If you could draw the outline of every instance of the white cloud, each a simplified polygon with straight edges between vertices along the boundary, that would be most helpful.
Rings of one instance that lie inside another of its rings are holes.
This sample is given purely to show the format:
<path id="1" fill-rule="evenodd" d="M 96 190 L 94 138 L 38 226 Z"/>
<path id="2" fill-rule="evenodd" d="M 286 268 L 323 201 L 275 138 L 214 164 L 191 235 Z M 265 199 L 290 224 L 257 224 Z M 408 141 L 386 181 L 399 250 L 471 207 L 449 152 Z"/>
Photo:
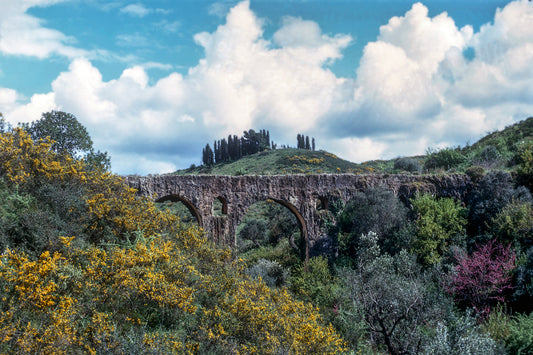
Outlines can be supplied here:
<path id="1" fill-rule="evenodd" d="M 486 132 L 523 119 L 533 112 L 533 37 L 530 25 L 533 8 L 525 1 L 512 2 L 497 13 L 493 24 L 487 24 L 476 34 L 469 25 L 459 29 L 446 13 L 430 18 L 424 5 L 416 4 L 403 16 L 393 18 L 381 28 L 377 41 L 367 44 L 355 80 L 337 77 L 327 68 L 353 40 L 349 35 L 325 35 L 315 22 L 286 16 L 270 41 L 263 36 L 263 23 L 250 9 L 248 1 L 243 1 L 227 12 L 226 22 L 211 33 L 199 33 L 193 38 L 206 51 L 204 56 L 185 76 L 174 72 L 154 83 L 146 71 L 150 68 L 171 69 L 167 64 L 148 63 L 128 68 L 116 79 L 104 80 L 99 69 L 87 59 L 73 59 L 68 69 L 52 81 L 52 92 L 33 96 L 28 104 L 13 90 L 0 88 L 0 101 L 7 119 L 13 122 L 36 118 L 36 113 L 55 108 L 74 113 L 89 130 L 97 148 L 109 151 L 113 159 L 114 170 L 121 173 L 151 173 L 164 172 L 199 162 L 201 147 L 207 142 L 251 128 L 268 128 L 276 142 L 292 144 L 297 132 L 316 136 L 318 146 L 355 161 L 419 154 L 429 147 L 463 144 L 476 139 Z M 475 59 L 467 60 L 462 53 L 468 46 L 475 50 Z"/>
<path id="2" fill-rule="evenodd" d="M 70 58 L 81 56 L 88 53 L 71 45 L 75 40 L 56 30 L 44 27 L 42 21 L 35 17 L 27 14 L 26 12 L 30 7 L 41 6 L 49 6 L 66 0 L 41 0 L 29 1 L 10 0 L 2 2 L 2 9 L 0 12 L 0 51 L 6 54 L 32 56 L 42 59 L 50 56 L 56 54 Z"/>
<path id="3" fill-rule="evenodd" d="M 134 3 L 136 4 L 130 4 L 120 9 L 120 12 L 132 16 L 141 18 L 146 16 L 152 13 L 161 13 L 165 14 L 169 12 L 168 11 L 163 9 L 154 9 L 145 7 L 143 4 L 139 3 Z"/>
<path id="4" fill-rule="evenodd" d="M 122 8 L 121 8 L 120 12 L 133 16 L 139 17 L 143 17 L 151 13 L 152 11 L 143 5 L 139 3 L 135 4 L 130 4 Z"/>

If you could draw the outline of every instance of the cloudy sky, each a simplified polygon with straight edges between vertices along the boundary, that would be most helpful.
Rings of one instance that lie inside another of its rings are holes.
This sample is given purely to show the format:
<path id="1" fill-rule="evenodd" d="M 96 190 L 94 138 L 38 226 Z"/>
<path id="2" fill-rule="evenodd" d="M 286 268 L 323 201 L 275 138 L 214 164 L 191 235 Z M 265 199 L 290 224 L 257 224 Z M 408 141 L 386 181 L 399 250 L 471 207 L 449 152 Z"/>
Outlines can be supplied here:
<path id="1" fill-rule="evenodd" d="M 114 173 L 163 173 L 201 163 L 201 148 L 208 142 L 249 129 L 268 129 L 276 143 L 295 145 L 297 132 L 317 138 L 317 146 L 354 162 L 424 153 L 426 148 L 471 144 L 488 132 L 533 116 L 533 2 L 526 0 L 508 1 L 486 0 L 428 0 L 421 2 L 398 0 L 252 0 L 248 1 L 160 0 L 0 0 L 0 111 L 12 124 L 37 120 L 42 113 L 54 109 L 72 113 L 88 128 L 96 148 L 111 153 Z"/>

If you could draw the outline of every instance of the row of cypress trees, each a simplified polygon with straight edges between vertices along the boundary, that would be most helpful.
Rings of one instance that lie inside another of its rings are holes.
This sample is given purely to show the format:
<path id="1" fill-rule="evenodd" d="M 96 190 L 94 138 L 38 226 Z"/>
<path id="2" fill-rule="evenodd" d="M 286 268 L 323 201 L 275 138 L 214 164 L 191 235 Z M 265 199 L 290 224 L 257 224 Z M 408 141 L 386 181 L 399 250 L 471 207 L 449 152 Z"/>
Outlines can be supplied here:
<path id="1" fill-rule="evenodd" d="M 210 166 L 216 163 L 235 161 L 245 156 L 254 154 L 261 151 L 275 149 L 277 145 L 271 140 L 269 131 L 263 129 L 257 132 L 252 129 L 244 131 L 242 136 L 230 135 L 226 138 L 214 141 L 213 148 L 208 144 L 203 148 L 202 155 L 202 161 L 203 165 Z M 309 136 L 297 134 L 297 149 L 315 150 L 315 137 L 310 140 Z"/>

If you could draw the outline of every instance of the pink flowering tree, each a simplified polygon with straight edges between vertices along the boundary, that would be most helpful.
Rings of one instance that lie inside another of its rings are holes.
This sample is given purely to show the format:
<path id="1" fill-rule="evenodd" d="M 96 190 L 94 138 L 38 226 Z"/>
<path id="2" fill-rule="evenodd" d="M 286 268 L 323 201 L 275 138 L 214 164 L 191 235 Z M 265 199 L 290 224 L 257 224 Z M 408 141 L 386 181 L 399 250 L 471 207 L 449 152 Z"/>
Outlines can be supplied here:
<path id="1" fill-rule="evenodd" d="M 494 240 L 477 249 L 471 256 L 465 254 L 456 256 L 458 263 L 451 274 L 445 287 L 447 291 L 455 296 L 457 301 L 462 304 L 474 307 L 479 312 L 486 312 L 490 310 L 490 306 L 497 302 L 505 302 L 505 294 L 511 289 L 512 273 L 516 266 L 516 256 L 510 245 L 506 247 L 496 243 Z"/>

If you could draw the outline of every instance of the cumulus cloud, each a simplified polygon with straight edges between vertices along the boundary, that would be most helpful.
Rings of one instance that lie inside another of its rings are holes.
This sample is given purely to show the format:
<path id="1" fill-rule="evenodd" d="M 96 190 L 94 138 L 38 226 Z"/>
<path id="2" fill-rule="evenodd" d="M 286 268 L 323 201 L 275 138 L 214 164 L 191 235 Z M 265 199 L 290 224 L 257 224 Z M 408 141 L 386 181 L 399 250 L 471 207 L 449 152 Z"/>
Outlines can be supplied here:
<path id="1" fill-rule="evenodd" d="M 403 155 L 424 153 L 422 143 L 434 146 L 458 145 L 478 138 L 485 133 L 525 118 L 533 111 L 533 43 L 533 30 L 530 24 L 533 20 L 533 7 L 526 0 L 512 2 L 496 13 L 494 23 L 483 25 L 479 33 L 474 33 L 471 26 L 458 28 L 451 17 L 444 13 L 431 18 L 426 7 L 418 2 L 403 16 L 391 18 L 387 24 L 381 27 L 377 41 L 366 44 L 354 85 L 353 104 L 337 115 L 326 116 L 333 133 L 341 130 L 346 137 L 358 136 L 370 138 L 374 141 L 385 143 L 386 148 L 376 146 L 385 158 Z M 475 55 L 471 61 L 462 54 L 468 48 L 473 48 Z"/>
<path id="2" fill-rule="evenodd" d="M 173 72 L 157 81 L 151 80 L 146 70 L 152 66 L 170 70 L 170 66 L 153 63 L 129 67 L 116 79 L 104 80 L 99 69 L 86 58 L 74 58 L 69 67 L 52 82 L 52 92 L 33 96 L 28 104 L 13 90 L 0 88 L 0 102 L 8 119 L 15 122 L 53 108 L 74 113 L 89 130 L 97 148 L 111 152 L 115 171 L 122 173 L 148 173 L 165 172 L 199 162 L 202 145 L 229 134 L 238 134 L 248 128 L 267 128 L 278 142 L 291 143 L 299 132 L 316 137 L 320 148 L 330 150 L 340 156 L 357 161 L 423 153 L 426 147 L 454 145 L 478 138 L 484 133 L 524 118 L 533 111 L 533 60 L 532 6 L 524 0 L 512 2 L 497 12 L 493 23 L 487 24 L 476 34 L 469 25 L 459 29 L 446 12 L 431 18 L 425 5 L 415 4 L 404 16 L 394 17 L 381 27 L 377 41 L 366 44 L 355 79 L 337 77 L 329 68 L 331 63 L 341 58 L 343 50 L 354 40 L 350 35 L 325 35 L 317 23 L 296 17 L 285 17 L 270 40 L 263 35 L 263 22 L 250 10 L 249 1 L 242 1 L 225 12 L 227 20 L 214 31 L 199 33 L 193 38 L 204 51 L 204 57 L 184 75 Z M 474 58 L 466 59 L 463 53 L 468 48 L 474 49 Z"/>
<path id="3" fill-rule="evenodd" d="M 169 12 L 163 9 L 154 9 L 145 7 L 143 4 L 139 3 L 134 3 L 136 4 L 130 4 L 120 9 L 120 12 L 128 15 L 141 18 L 146 16 L 152 13 L 167 13 Z"/>
<path id="4" fill-rule="evenodd" d="M 53 54 L 64 56 L 71 58 L 87 54 L 86 52 L 71 45 L 75 40 L 56 30 L 44 27 L 41 20 L 25 13 L 30 7 L 41 6 L 48 6 L 67 0 L 36 0 L 34 1 L 8 1 L 2 2 L 2 9 L 0 12 L 0 51 L 6 54 L 15 55 L 22 55 L 36 57 L 42 59 L 48 57 Z"/>

